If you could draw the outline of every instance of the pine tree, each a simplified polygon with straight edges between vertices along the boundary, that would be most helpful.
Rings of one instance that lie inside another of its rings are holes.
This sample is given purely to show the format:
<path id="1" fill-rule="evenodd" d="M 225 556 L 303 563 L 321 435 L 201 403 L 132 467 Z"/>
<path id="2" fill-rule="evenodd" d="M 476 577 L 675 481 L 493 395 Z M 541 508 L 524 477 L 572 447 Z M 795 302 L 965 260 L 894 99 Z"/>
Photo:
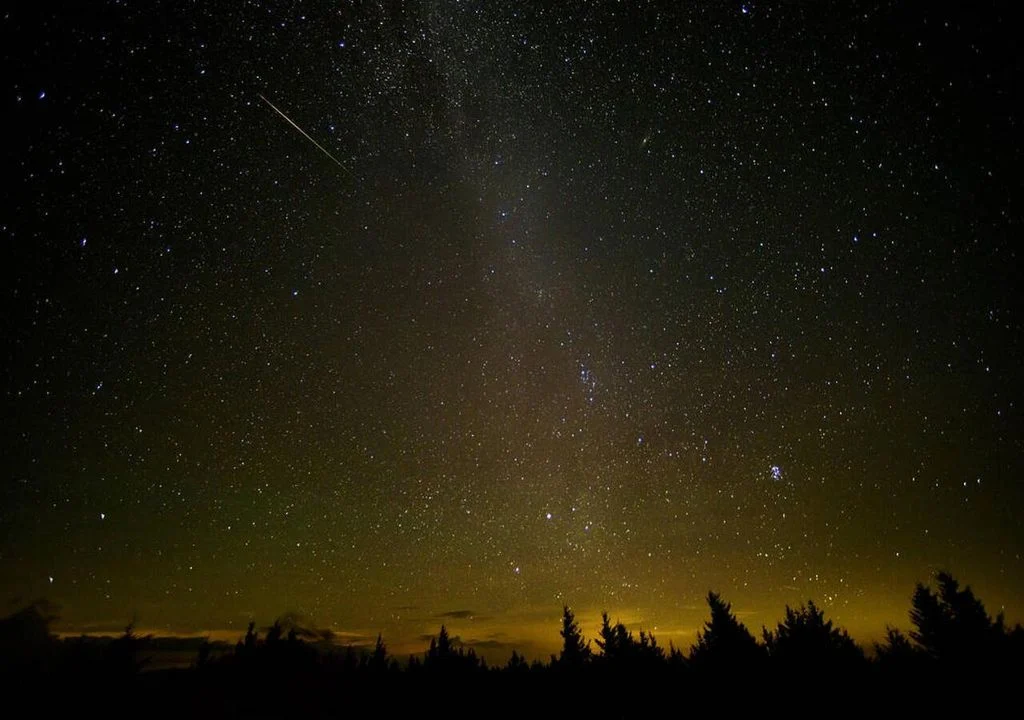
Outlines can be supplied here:
<path id="1" fill-rule="evenodd" d="M 667 663 L 670 668 L 677 670 L 684 669 L 687 665 L 687 661 L 686 657 L 682 651 L 670 642 L 669 653 L 667 659 Z"/>
<path id="2" fill-rule="evenodd" d="M 722 599 L 717 593 L 709 592 L 707 598 L 712 617 L 705 624 L 704 630 L 698 633 L 697 644 L 692 648 L 690 658 L 695 667 L 703 669 L 715 669 L 728 667 L 745 669 L 760 661 L 763 655 L 763 650 L 749 630 L 732 613 L 730 604 Z"/>
<path id="3" fill-rule="evenodd" d="M 448 657 L 452 651 L 450 637 L 445 625 L 442 625 L 439 633 L 437 645 L 437 653 L 439 657 Z"/>
<path id="4" fill-rule="evenodd" d="M 144 666 L 149 663 L 150 658 L 139 659 L 138 655 L 143 646 L 151 640 L 152 636 L 139 637 L 134 631 L 134 620 L 126 626 L 123 635 L 111 642 L 105 649 L 105 662 L 107 670 L 115 675 L 134 675 L 141 671 Z"/>
<path id="5" fill-rule="evenodd" d="M 635 672 L 650 672 L 659 670 L 665 666 L 665 650 L 658 645 L 655 636 L 641 629 L 637 640 L 622 622 L 612 624 L 607 613 L 602 613 L 602 624 L 596 642 L 602 652 L 599 661 L 606 668 L 614 668 L 618 671 Z"/>
<path id="6" fill-rule="evenodd" d="M 247 653 L 251 654 L 256 650 L 258 639 L 258 634 L 255 628 L 255 621 L 250 621 L 247 630 L 244 641 L 244 648 Z"/>
<path id="7" fill-rule="evenodd" d="M 529 665 L 524 658 L 513 649 L 511 656 L 505 667 L 505 671 L 512 673 L 523 673 L 529 671 Z"/>
<path id="8" fill-rule="evenodd" d="M 274 646 L 279 641 L 280 641 L 283 635 L 283 628 L 280 619 L 276 619 L 273 625 L 268 629 L 265 640 L 265 645 L 270 646 Z"/>
<path id="9" fill-rule="evenodd" d="M 1007 635 L 1003 618 L 999 616 L 994 620 L 989 617 L 983 604 L 974 594 L 969 586 L 960 591 L 959 583 L 948 572 L 939 572 L 936 577 L 939 587 L 938 594 L 918 582 L 913 596 L 910 619 L 915 629 L 910 632 L 910 638 L 928 657 L 945 662 L 974 663 L 992 659 L 1005 648 Z"/>
<path id="10" fill-rule="evenodd" d="M 387 649 L 380 632 L 377 637 L 374 650 L 370 658 L 369 665 L 370 670 L 377 672 L 382 672 L 386 670 L 388 666 L 388 660 Z"/>
<path id="11" fill-rule="evenodd" d="M 892 627 L 886 627 L 886 639 L 884 643 L 874 643 L 876 657 L 881 665 L 899 672 L 905 672 L 910 669 L 916 667 L 925 656 L 900 630 Z"/>
<path id="12" fill-rule="evenodd" d="M 602 624 L 596 642 L 602 653 L 602 657 L 605 662 L 613 662 L 625 660 L 632 643 L 632 638 L 628 631 L 622 623 L 611 624 L 607 612 L 602 612 Z"/>
<path id="13" fill-rule="evenodd" d="M 775 662 L 783 666 L 796 667 L 815 672 L 843 669 L 849 670 L 863 665 L 865 660 L 863 652 L 853 641 L 845 630 L 833 627 L 832 620 L 824 620 L 824 613 L 810 599 L 806 605 L 794 610 L 787 605 L 785 619 L 779 623 L 775 632 L 764 629 L 763 636 L 768 655 Z"/>
<path id="14" fill-rule="evenodd" d="M 430 646 L 425 658 L 424 666 L 432 670 L 449 671 L 471 667 L 479 667 L 479 663 L 474 651 L 467 654 L 463 648 L 455 649 L 446 627 L 442 624 L 438 637 L 431 639 Z"/>
<path id="15" fill-rule="evenodd" d="M 563 640 L 563 647 L 560 656 L 552 664 L 563 669 L 578 669 L 590 662 L 591 654 L 589 641 L 584 640 L 581 629 L 568 605 L 563 606 L 562 628 L 559 633 Z"/>
<path id="16" fill-rule="evenodd" d="M 639 642 L 635 648 L 638 660 L 640 664 L 649 669 L 662 664 L 666 660 L 664 649 L 658 645 L 657 641 L 654 635 L 641 629 L 639 633 Z"/>

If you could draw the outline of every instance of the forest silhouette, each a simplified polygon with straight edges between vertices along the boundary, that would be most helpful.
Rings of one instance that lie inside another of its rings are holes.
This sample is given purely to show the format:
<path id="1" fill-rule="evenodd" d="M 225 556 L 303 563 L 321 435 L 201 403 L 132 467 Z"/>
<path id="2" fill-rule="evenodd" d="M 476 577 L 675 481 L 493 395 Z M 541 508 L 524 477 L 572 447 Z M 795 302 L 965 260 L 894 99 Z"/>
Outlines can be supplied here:
<path id="1" fill-rule="evenodd" d="M 728 602 L 714 591 L 706 595 L 710 614 L 691 649 L 660 646 L 654 635 L 641 629 L 637 635 L 605 613 L 596 637 L 587 639 L 570 606 L 562 607 L 561 650 L 546 662 L 528 660 L 514 650 L 505 664 L 490 665 L 472 648 L 463 647 L 443 624 L 425 652 L 402 658 L 391 655 L 381 634 L 371 648 L 334 645 L 329 633 L 303 630 L 285 616 L 261 632 L 253 621 L 234 647 L 203 642 L 189 667 L 156 669 L 148 665 L 158 639 L 138 635 L 131 624 L 116 639 L 59 638 L 50 631 L 57 609 L 40 600 L 0 620 L 0 675 L 10 687 L 43 687 L 60 691 L 36 696 L 52 712 L 111 706 L 146 708 L 141 714 L 201 716 L 343 715 L 367 698 L 386 703 L 421 689 L 510 692 L 521 702 L 582 692 L 599 714 L 633 716 L 616 701 L 616 691 L 653 693 L 728 687 L 790 688 L 793 693 L 828 690 L 860 691 L 867 696 L 924 687 L 941 688 L 944 693 L 967 688 L 998 687 L 1019 679 L 1024 668 L 1024 630 L 1019 623 L 1009 629 L 1002 615 L 991 618 L 980 599 L 946 572 L 939 572 L 935 590 L 919 582 L 911 598 L 909 633 L 888 627 L 885 640 L 866 651 L 811 601 L 797 608 L 787 607 L 775 628 L 762 628 L 760 640 L 739 620 Z"/>

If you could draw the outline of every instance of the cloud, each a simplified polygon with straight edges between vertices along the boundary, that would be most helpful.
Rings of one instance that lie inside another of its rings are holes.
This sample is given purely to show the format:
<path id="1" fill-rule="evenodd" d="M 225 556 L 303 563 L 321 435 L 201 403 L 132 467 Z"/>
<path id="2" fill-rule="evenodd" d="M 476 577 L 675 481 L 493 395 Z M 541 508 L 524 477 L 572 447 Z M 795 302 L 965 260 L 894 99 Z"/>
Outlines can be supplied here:
<path id="1" fill-rule="evenodd" d="M 508 639 L 502 640 L 496 639 L 493 635 L 482 639 L 468 638 L 457 643 L 462 647 L 473 650 L 477 655 L 485 658 L 488 663 L 496 663 L 503 664 L 511 655 L 513 651 L 536 658 L 545 658 L 549 653 L 526 641 L 515 642 Z"/>
<path id="2" fill-rule="evenodd" d="M 205 644 L 217 649 L 226 650 L 233 648 L 232 644 L 222 641 L 211 641 L 207 638 L 202 636 L 156 636 L 149 639 L 146 643 L 147 650 L 170 652 L 198 652 L 199 648 Z"/>
<path id="3" fill-rule="evenodd" d="M 498 639 L 505 637 L 505 633 L 490 633 L 482 638 L 464 638 L 459 635 L 450 636 L 450 642 L 453 647 L 459 648 L 472 649 L 479 655 L 486 653 L 491 661 L 509 656 L 513 649 L 521 649 L 525 643 L 513 643 L 506 640 Z M 428 643 L 432 640 L 436 640 L 437 636 L 432 634 L 423 634 L 417 637 L 420 642 Z"/>
<path id="4" fill-rule="evenodd" d="M 450 636 L 449 639 L 450 644 L 454 647 L 466 644 L 462 640 L 461 636 L 457 635 Z M 437 639 L 438 636 L 433 634 L 422 634 L 418 636 L 418 640 L 422 642 L 429 642 Z"/>
<path id="5" fill-rule="evenodd" d="M 350 646 L 357 649 L 367 647 L 371 647 L 375 644 L 377 635 L 366 631 L 355 631 L 337 630 L 327 627 L 320 627 L 310 618 L 298 612 L 286 612 L 277 618 L 276 622 L 280 624 L 286 634 L 293 629 L 299 638 L 313 645 L 325 650 L 335 649 L 339 646 Z M 270 628 L 261 628 L 261 634 L 265 635 Z"/>
<path id="6" fill-rule="evenodd" d="M 108 635 L 110 634 L 119 635 L 123 634 L 127 623 L 125 621 L 111 620 L 100 620 L 98 621 L 79 623 L 75 623 L 73 628 L 64 628 L 61 634 L 69 636 L 80 635 Z M 142 630 L 136 629 L 137 635 Z"/>
<path id="7" fill-rule="evenodd" d="M 336 639 L 336 633 L 329 628 L 319 628 L 308 618 L 300 613 L 294 612 L 287 612 L 276 619 L 286 632 L 294 630 L 297 636 L 303 639 L 316 642 L 320 641 L 330 643 Z M 263 631 L 267 632 L 268 628 Z"/>
<path id="8" fill-rule="evenodd" d="M 369 647 L 373 647 L 377 642 L 377 636 L 364 633 L 335 632 L 332 640 L 330 644 L 335 645 L 350 646 L 354 649 Z"/>
<path id="9" fill-rule="evenodd" d="M 476 617 L 474 611 L 467 609 L 463 609 L 461 610 L 454 610 L 441 613 L 435 616 L 437 618 L 464 619 L 472 619 Z"/>
<path id="10" fill-rule="evenodd" d="M 461 643 L 462 645 L 476 649 L 510 649 L 515 647 L 511 644 L 492 639 L 479 640 L 471 639 Z"/>

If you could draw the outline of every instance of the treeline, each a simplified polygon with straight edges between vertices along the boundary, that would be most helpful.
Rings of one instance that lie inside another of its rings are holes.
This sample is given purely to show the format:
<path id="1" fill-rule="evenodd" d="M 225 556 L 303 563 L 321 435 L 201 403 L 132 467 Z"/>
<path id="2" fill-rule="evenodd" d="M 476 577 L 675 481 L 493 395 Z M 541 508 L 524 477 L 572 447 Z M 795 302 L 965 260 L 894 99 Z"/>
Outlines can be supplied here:
<path id="1" fill-rule="evenodd" d="M 597 637 L 587 639 L 569 606 L 562 608 L 561 650 L 546 662 L 529 662 L 515 650 L 505 664 L 491 666 L 473 650 L 453 640 L 443 624 L 426 652 L 400 659 L 390 654 L 381 635 L 372 649 L 340 648 L 312 640 L 300 630 L 277 621 L 261 637 L 254 622 L 234 648 L 203 643 L 189 669 L 143 672 L 154 639 L 136 635 L 130 625 L 120 638 L 102 644 L 86 638 L 58 641 L 47 630 L 54 616 L 39 604 L 0 621 L 3 677 L 51 677 L 61 684 L 75 684 L 101 696 L 126 689 L 167 693 L 193 712 L 211 706 L 227 712 L 264 707 L 267 702 L 307 702 L 306 710 L 325 710 L 333 701 L 328 688 L 382 687 L 418 681 L 504 683 L 526 688 L 562 683 L 567 676 L 600 684 L 625 676 L 643 679 L 651 687 L 725 679 L 755 681 L 813 677 L 863 687 L 895 686 L 928 678 L 1016 678 L 1024 667 L 1024 631 L 1019 624 L 1008 629 L 1001 614 L 993 619 L 969 587 L 962 588 L 949 573 L 938 573 L 936 590 L 918 583 L 911 600 L 909 634 L 890 627 L 885 640 L 867 652 L 811 602 L 796 608 L 788 607 L 775 628 L 763 628 L 759 639 L 737 618 L 729 603 L 713 591 L 706 596 L 710 614 L 691 649 L 663 646 L 646 630 L 636 634 L 604 613 Z"/>

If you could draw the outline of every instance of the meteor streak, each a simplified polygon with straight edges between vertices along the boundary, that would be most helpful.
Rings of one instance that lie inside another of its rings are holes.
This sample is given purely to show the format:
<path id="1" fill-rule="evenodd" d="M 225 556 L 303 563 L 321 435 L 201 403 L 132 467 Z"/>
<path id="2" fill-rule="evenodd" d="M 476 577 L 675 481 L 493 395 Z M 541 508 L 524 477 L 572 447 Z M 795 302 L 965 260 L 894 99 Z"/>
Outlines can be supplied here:
<path id="1" fill-rule="evenodd" d="M 257 95 L 278 114 L 283 118 L 330 159 L 349 175 L 354 176 L 347 168 L 328 151 L 293 121 L 287 115 L 261 94 Z"/>

